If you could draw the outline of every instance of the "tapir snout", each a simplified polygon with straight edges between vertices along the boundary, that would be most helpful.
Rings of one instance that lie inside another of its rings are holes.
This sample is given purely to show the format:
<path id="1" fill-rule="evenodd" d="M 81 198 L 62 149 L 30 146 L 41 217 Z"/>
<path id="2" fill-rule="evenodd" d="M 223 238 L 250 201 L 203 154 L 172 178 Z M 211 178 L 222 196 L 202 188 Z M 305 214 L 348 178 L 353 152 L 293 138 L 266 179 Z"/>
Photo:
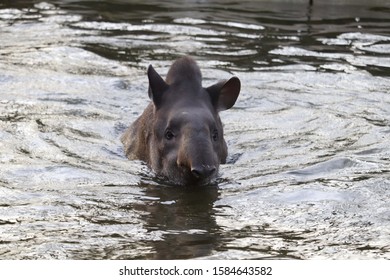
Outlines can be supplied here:
<path id="1" fill-rule="evenodd" d="M 186 170 L 192 174 L 194 180 L 202 180 L 216 176 L 217 170 L 218 162 L 213 159 L 215 158 L 209 158 L 202 160 L 198 160 L 198 154 L 191 154 L 180 152 L 180 153 L 176 162 L 178 168 L 188 169 Z"/>
<path id="2" fill-rule="evenodd" d="M 202 179 L 209 178 L 214 176 L 216 170 L 216 166 L 214 165 L 195 165 L 195 166 L 191 168 L 191 171 L 195 179 Z"/>
<path id="3" fill-rule="evenodd" d="M 203 132 L 190 128 L 183 132 L 182 139 L 178 140 L 180 141 L 176 163 L 178 168 L 182 168 L 184 173 L 189 173 L 186 175 L 192 179 L 190 180 L 199 182 L 203 181 L 208 182 L 215 178 L 218 172 L 218 168 L 220 161 L 218 151 L 214 148 L 213 141 L 206 128 Z M 226 150 L 223 145 L 221 150 Z"/>
<path id="4" fill-rule="evenodd" d="M 224 80 L 206 88 L 202 87 L 200 69 L 193 59 L 187 56 L 175 61 L 169 71 L 165 82 L 152 66 L 148 67 L 149 95 L 152 101 L 137 120 L 128 128 L 121 139 L 124 145 L 126 154 L 130 159 L 140 159 L 146 161 L 151 168 L 155 171 L 157 175 L 165 178 L 171 183 L 179 185 L 201 185 L 210 183 L 218 174 L 219 164 L 226 162 L 227 148 L 223 135 L 223 127 L 218 112 L 232 107 L 237 100 L 240 90 L 240 82 L 238 78 L 234 77 L 228 80 Z"/>

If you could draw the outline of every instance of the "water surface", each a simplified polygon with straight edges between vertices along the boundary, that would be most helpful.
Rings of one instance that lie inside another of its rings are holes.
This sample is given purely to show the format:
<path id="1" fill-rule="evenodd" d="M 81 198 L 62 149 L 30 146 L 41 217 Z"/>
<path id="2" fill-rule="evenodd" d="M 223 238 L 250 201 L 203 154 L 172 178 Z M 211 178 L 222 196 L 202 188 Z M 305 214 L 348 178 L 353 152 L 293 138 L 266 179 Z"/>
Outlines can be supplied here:
<path id="1" fill-rule="evenodd" d="M 285 1 L 174 1 L 67 1 L 6 1 L 0 4 L 0 259 L 368 259 L 390 259 L 390 4 L 386 1 L 313 1 Z M 126 160 L 119 138 L 126 127 L 141 113 L 148 102 L 146 68 L 150 63 L 164 76 L 173 60 L 185 54 L 193 55 L 203 72 L 205 87 L 236 74 L 242 81 L 242 92 L 234 108 L 221 114 L 229 149 L 228 164 L 222 166 L 217 185 L 194 189 L 167 186 L 153 179 L 153 174 L 142 162 Z"/>

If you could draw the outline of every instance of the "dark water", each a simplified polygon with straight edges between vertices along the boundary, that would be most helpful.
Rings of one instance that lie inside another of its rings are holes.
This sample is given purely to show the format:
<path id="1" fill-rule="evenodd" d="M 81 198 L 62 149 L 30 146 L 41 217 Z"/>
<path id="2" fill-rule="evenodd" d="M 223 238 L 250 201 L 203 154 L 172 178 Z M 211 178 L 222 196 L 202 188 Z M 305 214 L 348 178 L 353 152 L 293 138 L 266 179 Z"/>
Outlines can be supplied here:
<path id="1" fill-rule="evenodd" d="M 183 258 L 220 259 L 365 259 L 390 258 L 390 1 L 315 1 L 311 7 L 306 1 L 172 1 L 0 1 L 0 259 L 179 259 Z M 222 166 L 218 186 L 195 189 L 170 187 L 154 181 L 152 173 L 143 163 L 126 160 L 119 138 L 123 131 L 142 111 L 148 102 L 145 69 L 151 62 L 164 76 L 173 59 L 188 53 L 197 59 L 203 72 L 205 86 L 235 74 L 242 80 L 242 92 L 234 108 L 222 114 L 230 154 L 228 164 Z"/>

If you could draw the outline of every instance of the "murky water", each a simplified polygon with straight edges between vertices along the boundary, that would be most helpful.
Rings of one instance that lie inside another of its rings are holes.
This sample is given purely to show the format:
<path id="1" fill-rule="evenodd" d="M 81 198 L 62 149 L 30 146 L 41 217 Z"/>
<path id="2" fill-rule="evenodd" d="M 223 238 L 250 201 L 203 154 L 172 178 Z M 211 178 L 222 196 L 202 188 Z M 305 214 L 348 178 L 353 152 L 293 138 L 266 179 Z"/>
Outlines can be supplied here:
<path id="1" fill-rule="evenodd" d="M 390 258 L 390 1 L 315 1 L 312 7 L 305 1 L 163 1 L 69 1 L 1 1 L 0 10 L 0 259 L 173 259 L 184 258 L 237 259 Z M 146 68 L 151 62 L 164 75 L 174 59 L 188 53 L 197 59 L 204 76 L 204 86 L 236 74 L 242 80 L 242 92 L 234 109 L 221 113 L 230 153 L 228 164 L 222 166 L 218 186 L 193 189 L 165 186 L 153 180 L 153 175 L 143 163 L 126 160 L 119 138 L 123 131 L 142 111 L 148 102 Z"/>

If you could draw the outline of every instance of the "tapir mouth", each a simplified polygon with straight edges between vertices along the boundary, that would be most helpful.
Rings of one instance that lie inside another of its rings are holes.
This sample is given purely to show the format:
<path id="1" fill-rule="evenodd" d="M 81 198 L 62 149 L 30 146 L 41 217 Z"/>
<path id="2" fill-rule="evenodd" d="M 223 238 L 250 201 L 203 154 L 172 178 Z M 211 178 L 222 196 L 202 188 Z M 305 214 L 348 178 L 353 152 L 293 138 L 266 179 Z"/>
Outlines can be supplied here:
<path id="1" fill-rule="evenodd" d="M 218 167 L 204 167 L 204 170 L 197 168 L 191 168 L 191 169 L 184 167 L 178 167 L 175 171 L 171 171 L 164 175 L 165 179 L 166 179 L 167 183 L 177 186 L 204 186 L 213 184 L 217 177 L 218 171 Z"/>

